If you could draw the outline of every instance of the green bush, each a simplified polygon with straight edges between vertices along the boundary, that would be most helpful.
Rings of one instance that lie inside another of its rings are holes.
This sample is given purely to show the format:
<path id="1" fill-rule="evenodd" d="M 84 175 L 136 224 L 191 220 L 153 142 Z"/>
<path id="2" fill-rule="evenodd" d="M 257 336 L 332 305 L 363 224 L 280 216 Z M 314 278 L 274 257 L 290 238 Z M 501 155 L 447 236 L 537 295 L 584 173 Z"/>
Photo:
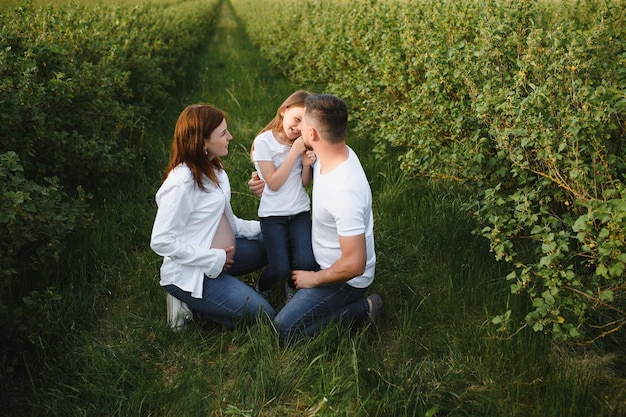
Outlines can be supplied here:
<path id="1" fill-rule="evenodd" d="M 0 202 L 0 223 L 4 232 L 0 243 L 0 259 L 3 284 L 0 289 L 3 293 L 11 286 L 10 278 L 19 270 L 25 275 L 44 268 L 49 264 L 57 261 L 65 245 L 66 237 L 90 220 L 87 210 L 87 197 L 81 188 L 77 188 L 77 198 L 71 198 L 64 193 L 56 178 L 46 179 L 46 185 L 41 185 L 28 180 L 23 175 L 23 168 L 16 153 L 12 151 L 0 154 L 0 180 L 2 184 L 2 198 Z"/>
<path id="2" fill-rule="evenodd" d="M 34 371 L 45 362 L 54 339 L 66 331 L 62 316 L 63 307 L 71 304 L 71 300 L 63 300 L 54 287 L 71 288 L 77 278 L 97 281 L 100 277 L 92 276 L 94 267 L 78 260 L 68 263 L 68 247 L 94 223 L 90 201 L 106 201 L 107 193 L 119 192 L 108 188 L 123 186 L 122 177 L 133 175 L 140 169 L 146 147 L 161 145 L 144 142 L 144 131 L 160 123 L 159 118 L 181 84 L 193 80 L 193 63 L 197 52 L 212 32 L 219 1 L 183 0 L 160 6 L 147 4 L 142 6 L 86 7 L 73 4 L 61 7 L 36 7 L 29 3 L 0 13 L 0 173 L 2 198 L 0 202 L 0 314 L 4 317 L 0 329 L 6 340 L 0 356 L 0 366 L 8 371 L 3 388 L 10 388 L 15 365 Z M 70 265 L 82 270 L 58 270 Z"/>
<path id="3" fill-rule="evenodd" d="M 116 178 L 131 174 L 136 155 L 141 155 L 144 124 L 159 118 L 156 110 L 165 105 L 176 82 L 184 82 L 191 61 L 204 36 L 210 32 L 217 2 L 207 3 L 193 1 L 163 6 L 92 8 L 75 5 L 60 8 L 21 6 L 0 14 L 0 149 L 6 157 L 13 193 L 27 192 L 37 187 L 53 187 L 56 196 L 65 195 L 63 191 L 81 187 L 91 193 L 99 194 Z M 50 232 L 47 241 L 62 242 L 63 228 L 58 229 L 52 211 L 34 201 L 29 209 L 38 220 L 36 227 L 41 237 Z M 4 244 L 17 249 L 27 240 L 36 247 L 39 238 L 30 240 L 25 230 L 9 228 L 4 230 Z M 8 199 L 0 215 L 6 219 L 13 217 Z M 0 267 L 4 276 L 15 273 L 10 263 Z M 73 198 L 84 199 L 84 193 L 80 192 L 72 197 L 59 197 L 69 204 Z M 13 252 L 19 262 L 28 262 Z M 49 249 L 37 247 L 35 252 Z M 58 216 L 67 214 L 60 210 Z"/>
<path id="4" fill-rule="evenodd" d="M 34 183 L 23 176 L 23 168 L 16 153 L 11 151 L 0 154 L 0 181 L 2 192 L 0 200 L 0 265 L 0 313 L 3 318 L 0 324 L 0 331 L 3 335 L 0 364 L 7 371 L 6 378 L 10 378 L 11 371 L 20 355 L 44 344 L 47 335 L 55 333 L 56 327 L 49 317 L 40 314 L 49 302 L 39 303 L 32 300 L 39 298 L 41 289 L 44 296 L 53 292 L 43 290 L 47 285 L 41 271 L 53 269 L 65 249 L 68 238 L 82 230 L 91 220 L 87 210 L 87 197 L 81 188 L 77 188 L 77 197 L 73 198 L 64 193 L 56 178 L 45 179 L 45 185 Z M 47 313 L 54 311 L 56 305 L 49 305 Z M 58 296 L 54 296 L 54 301 L 58 303 Z"/>
<path id="5" fill-rule="evenodd" d="M 191 2 L 195 9 L 174 6 L 164 7 L 90 8 L 74 5 L 70 7 L 46 8 L 19 7 L 0 15 L 0 78 L 0 149 L 16 151 L 20 156 L 27 176 L 36 181 L 47 176 L 57 176 L 62 184 L 81 185 L 92 191 L 107 185 L 110 177 L 130 173 L 134 156 L 141 151 L 141 143 L 144 126 L 167 101 L 168 95 L 176 84 L 184 81 L 189 59 L 211 27 L 215 4 L 201 5 L 197 2 Z"/>
<path id="6" fill-rule="evenodd" d="M 573 3 L 522 1 L 482 2 L 475 0 L 408 3 L 368 0 L 330 4 L 316 1 L 299 2 L 293 13 L 269 31 L 262 30 L 262 23 L 278 11 L 276 3 L 263 3 L 263 7 L 241 0 L 239 9 L 251 35 L 274 65 L 299 84 L 317 85 L 348 100 L 355 128 L 368 132 L 376 143 L 375 151 L 381 159 L 397 155 L 403 170 L 410 175 L 453 179 L 476 196 L 466 202 L 466 209 L 475 214 L 496 258 L 510 264 L 511 292 L 528 296 L 530 310 L 521 325 L 552 334 L 556 338 L 579 337 L 584 330 L 589 338 L 605 335 L 626 325 L 624 210 L 624 121 L 626 117 L 626 17 L 624 0 L 603 0 Z M 492 320 L 503 330 L 517 330 L 509 311 Z"/>

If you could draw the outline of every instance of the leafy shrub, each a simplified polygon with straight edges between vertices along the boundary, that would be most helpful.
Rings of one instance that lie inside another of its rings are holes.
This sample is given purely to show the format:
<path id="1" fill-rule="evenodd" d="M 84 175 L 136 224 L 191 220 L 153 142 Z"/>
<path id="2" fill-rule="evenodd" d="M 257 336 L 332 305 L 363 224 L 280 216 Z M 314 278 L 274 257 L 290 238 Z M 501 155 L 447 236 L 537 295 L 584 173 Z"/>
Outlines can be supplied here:
<path id="1" fill-rule="evenodd" d="M 0 182 L 2 186 L 2 199 L 0 199 L 0 228 L 2 232 L 0 240 L 0 298 L 2 307 L 15 307 L 17 300 L 11 300 L 11 295 L 25 293 L 37 289 L 40 282 L 32 276 L 57 262 L 66 245 L 67 238 L 78 231 L 92 220 L 87 211 L 87 196 L 81 188 L 77 188 L 77 197 L 73 198 L 64 193 L 56 178 L 48 178 L 45 185 L 36 184 L 23 176 L 23 168 L 16 153 L 11 151 L 0 154 Z M 16 283 L 15 276 L 19 274 L 24 280 Z"/>
<path id="2" fill-rule="evenodd" d="M 274 65 L 300 84 L 320 86 L 345 98 L 351 105 L 352 120 L 376 142 L 375 152 L 383 159 L 399 153 L 400 166 L 407 174 L 454 179 L 477 196 L 465 206 L 483 224 L 479 232 L 489 239 L 495 258 L 510 263 L 511 273 L 507 276 L 513 293 L 527 295 L 531 306 L 524 322 L 535 330 L 549 332 L 556 338 L 579 337 L 584 329 L 590 338 L 605 335 L 626 325 L 624 273 L 626 254 L 624 236 L 624 122 L 626 114 L 626 25 L 623 0 L 569 3 L 522 1 L 479 2 L 474 0 L 409 3 L 370 0 L 336 3 L 310 1 L 291 8 L 295 13 L 268 32 L 259 26 L 285 5 L 240 0 L 238 9 L 251 35 Z M 493 320 L 503 329 L 511 329 L 509 311 Z M 594 323 L 600 331 L 584 325 Z"/>
<path id="3" fill-rule="evenodd" d="M 61 8 L 21 6 L 0 15 L 0 138 L 0 152 L 11 152 L 11 161 L 19 158 L 19 168 L 11 169 L 12 176 L 18 171 L 22 182 L 12 179 L 15 192 L 28 191 L 36 186 L 51 187 L 61 196 L 63 188 L 74 189 L 79 186 L 93 193 L 102 191 L 112 177 L 130 174 L 136 155 L 141 153 L 143 124 L 156 117 L 155 110 L 166 103 L 170 89 L 184 78 L 193 54 L 211 28 L 217 3 L 192 2 L 164 6 L 89 8 L 76 5 Z M 61 241 L 55 236 L 56 220 L 46 208 L 33 203 L 32 212 L 40 216 L 39 230 L 51 232 L 50 241 Z M 9 228 L 5 232 L 5 244 L 19 246 L 27 238 L 23 231 Z M 7 206 L 1 215 L 8 220 L 13 214 Z M 13 274 L 14 270 L 8 267 L 2 274 Z M 20 191 L 20 185 L 31 188 Z M 74 197 L 84 198 L 82 192 Z"/>
<path id="4" fill-rule="evenodd" d="M 15 362 L 26 363 L 31 371 L 42 363 L 53 338 L 63 333 L 63 321 L 60 317 L 61 294 L 53 290 L 57 261 L 68 255 L 67 247 L 73 237 L 91 227 L 93 222 L 88 197 L 94 194 L 100 202 L 111 184 L 119 185 L 123 176 L 133 175 L 146 145 L 143 140 L 145 126 L 158 123 L 163 108 L 168 105 L 179 84 L 188 81 L 197 50 L 212 32 L 219 1 L 182 0 L 161 5 L 123 6 L 90 8 L 74 4 L 61 7 L 36 7 L 28 3 L 0 13 L 0 175 L 2 198 L 0 202 L 0 226 L 2 233 L 0 247 L 0 312 L 4 318 L 0 327 L 8 342 L 0 358 L 2 369 L 12 368 Z M 72 286 L 69 280 L 84 271 L 62 271 L 62 286 Z M 5 380 L 5 388 L 13 386 L 10 380 Z"/>
<path id="5" fill-rule="evenodd" d="M 154 116 L 156 109 L 165 105 L 169 90 L 186 76 L 186 63 L 211 28 L 215 4 L 200 6 L 198 2 L 193 2 L 195 9 L 173 7 L 91 8 L 76 6 L 57 8 L 18 7 L 0 16 L 3 29 L 0 36 L 0 149 L 16 151 L 20 156 L 27 176 L 35 180 L 48 176 L 57 176 L 62 183 L 74 186 L 80 184 L 92 191 L 108 183 L 107 179 L 114 175 L 129 174 L 134 156 L 140 150 L 143 124 Z"/>

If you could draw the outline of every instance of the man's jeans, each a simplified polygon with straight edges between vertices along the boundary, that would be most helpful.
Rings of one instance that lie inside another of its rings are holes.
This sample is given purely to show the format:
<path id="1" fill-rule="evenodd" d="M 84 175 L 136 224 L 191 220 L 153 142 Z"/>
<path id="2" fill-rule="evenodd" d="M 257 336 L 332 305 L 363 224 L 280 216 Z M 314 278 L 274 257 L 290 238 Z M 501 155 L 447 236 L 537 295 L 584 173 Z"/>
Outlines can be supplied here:
<path id="1" fill-rule="evenodd" d="M 250 240 L 243 238 L 237 238 L 235 257 L 233 266 L 225 272 L 221 273 L 218 277 L 212 279 L 205 276 L 203 286 L 203 294 L 201 299 L 192 297 L 190 292 L 186 292 L 174 285 L 167 285 L 162 287 L 173 296 L 185 303 L 198 319 L 216 322 L 233 329 L 240 320 L 253 320 L 264 315 L 273 318 L 276 313 L 269 303 L 250 286 L 234 277 L 253 272 L 262 268 L 268 263 L 262 240 Z M 261 275 L 266 274 L 265 269 Z"/>
<path id="2" fill-rule="evenodd" d="M 367 300 L 364 296 L 367 288 L 355 288 L 346 283 L 342 283 L 306 289 L 299 289 L 293 297 L 274 318 L 274 324 L 279 334 L 280 342 L 285 343 L 292 343 L 306 337 L 311 337 L 322 327 L 332 322 L 358 325 L 369 319 L 369 306 Z"/>

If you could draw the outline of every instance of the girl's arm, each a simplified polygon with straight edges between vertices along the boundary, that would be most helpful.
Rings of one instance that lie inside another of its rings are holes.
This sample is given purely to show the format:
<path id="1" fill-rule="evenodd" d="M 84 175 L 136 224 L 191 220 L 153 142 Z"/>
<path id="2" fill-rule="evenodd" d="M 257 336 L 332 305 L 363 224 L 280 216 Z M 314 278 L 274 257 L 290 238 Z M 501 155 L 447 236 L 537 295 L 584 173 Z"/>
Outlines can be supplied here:
<path id="1" fill-rule="evenodd" d="M 311 150 L 306 150 L 302 157 L 303 166 L 302 173 L 302 183 L 304 187 L 308 187 L 312 183 L 312 179 L 313 175 L 312 164 L 316 161 L 316 157 L 315 153 Z"/>
<path id="2" fill-rule="evenodd" d="M 285 183 L 294 164 L 298 157 L 303 154 L 305 150 L 304 143 L 302 138 L 298 138 L 294 142 L 282 165 L 277 169 L 272 161 L 257 161 L 260 170 L 265 182 L 271 190 L 276 191 Z"/>

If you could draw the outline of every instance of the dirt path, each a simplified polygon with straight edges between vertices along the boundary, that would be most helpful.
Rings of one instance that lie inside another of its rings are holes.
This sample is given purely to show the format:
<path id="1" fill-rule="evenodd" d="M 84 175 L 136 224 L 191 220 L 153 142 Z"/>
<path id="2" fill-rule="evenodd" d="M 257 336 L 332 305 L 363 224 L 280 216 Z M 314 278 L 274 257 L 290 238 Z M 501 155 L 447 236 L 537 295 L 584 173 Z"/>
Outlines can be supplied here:
<path id="1" fill-rule="evenodd" d="M 208 46 L 198 98 L 215 104 L 229 113 L 236 121 L 237 127 L 247 136 L 257 131 L 272 117 L 276 106 L 293 91 L 294 87 L 290 81 L 285 79 L 270 67 L 250 40 L 230 1 L 223 1 L 221 8 L 217 29 Z"/>

